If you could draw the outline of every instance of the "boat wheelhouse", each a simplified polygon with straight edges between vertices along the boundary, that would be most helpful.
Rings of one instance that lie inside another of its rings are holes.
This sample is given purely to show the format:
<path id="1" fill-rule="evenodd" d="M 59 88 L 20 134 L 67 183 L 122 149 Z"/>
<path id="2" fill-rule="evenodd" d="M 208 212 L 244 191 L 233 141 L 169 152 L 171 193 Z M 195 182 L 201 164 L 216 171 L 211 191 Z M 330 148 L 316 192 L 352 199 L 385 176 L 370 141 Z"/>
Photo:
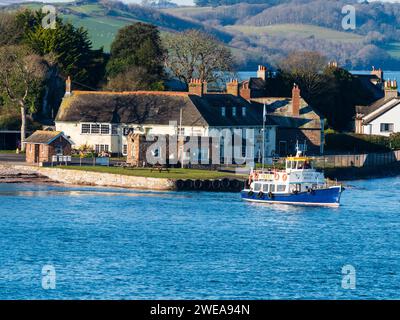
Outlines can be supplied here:
<path id="1" fill-rule="evenodd" d="M 241 193 L 242 199 L 246 201 L 269 203 L 278 203 L 304 205 L 339 206 L 341 193 L 343 189 L 341 185 L 336 185 L 330 186 L 327 184 L 323 173 L 318 171 L 313 166 L 312 158 L 302 156 L 299 151 L 296 156 L 286 158 L 285 166 L 285 170 L 270 170 L 265 172 L 264 170 L 252 170 L 249 177 L 248 186 L 250 187 L 244 189 Z"/>

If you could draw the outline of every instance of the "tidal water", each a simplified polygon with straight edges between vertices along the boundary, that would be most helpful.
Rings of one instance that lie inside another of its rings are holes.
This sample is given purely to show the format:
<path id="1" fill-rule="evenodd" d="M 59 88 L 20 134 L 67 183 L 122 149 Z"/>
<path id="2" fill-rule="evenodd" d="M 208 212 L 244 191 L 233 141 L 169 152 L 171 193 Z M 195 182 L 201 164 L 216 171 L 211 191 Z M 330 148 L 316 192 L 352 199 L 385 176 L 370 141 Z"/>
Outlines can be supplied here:
<path id="1" fill-rule="evenodd" d="M 343 195 L 341 207 L 336 209 L 252 204 L 242 202 L 238 194 L 223 193 L 167 192 L 149 192 L 106 188 L 0 184 L 0 299 L 322 299 L 400 299 L 400 177 L 374 180 L 352 182 Z M 342 269 L 346 264 L 355 268 L 355 289 L 344 289 Z M 56 289 L 48 289 L 48 274 L 42 275 L 42 267 L 49 264 L 56 271 L 50 278 Z"/>

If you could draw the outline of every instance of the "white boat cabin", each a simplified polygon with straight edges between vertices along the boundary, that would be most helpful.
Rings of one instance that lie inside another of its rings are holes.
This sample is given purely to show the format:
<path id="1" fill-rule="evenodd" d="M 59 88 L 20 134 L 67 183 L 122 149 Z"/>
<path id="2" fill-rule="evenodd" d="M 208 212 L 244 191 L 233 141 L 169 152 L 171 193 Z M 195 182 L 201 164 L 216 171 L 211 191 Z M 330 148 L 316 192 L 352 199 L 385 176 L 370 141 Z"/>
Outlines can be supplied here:
<path id="1" fill-rule="evenodd" d="M 277 170 L 265 172 L 261 171 L 252 171 L 249 178 L 250 186 L 250 190 L 255 193 L 274 194 L 280 194 L 307 192 L 311 192 L 314 190 L 322 188 L 325 186 L 325 181 L 324 174 L 315 170 L 311 158 L 305 157 L 298 156 L 294 157 L 288 157 L 286 160 L 285 170 Z"/>

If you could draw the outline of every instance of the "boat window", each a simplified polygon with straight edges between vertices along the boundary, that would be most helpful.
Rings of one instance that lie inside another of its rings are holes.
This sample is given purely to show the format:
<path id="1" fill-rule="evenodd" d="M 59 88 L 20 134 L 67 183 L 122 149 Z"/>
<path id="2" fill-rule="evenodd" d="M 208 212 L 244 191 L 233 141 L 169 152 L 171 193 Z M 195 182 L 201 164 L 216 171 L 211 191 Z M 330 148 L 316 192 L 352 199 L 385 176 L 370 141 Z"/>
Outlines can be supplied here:
<path id="1" fill-rule="evenodd" d="M 286 185 L 277 185 L 277 192 L 285 192 L 286 189 Z"/>
<path id="2" fill-rule="evenodd" d="M 273 183 L 270 187 L 270 192 L 275 192 L 275 186 Z"/>
<path id="3" fill-rule="evenodd" d="M 298 165 L 297 168 L 299 169 L 303 169 L 304 167 L 304 162 L 302 161 L 298 161 Z"/>
<path id="4" fill-rule="evenodd" d="M 311 169 L 312 167 L 310 162 L 309 161 L 305 161 L 304 165 L 304 169 Z"/>
<path id="5" fill-rule="evenodd" d="M 254 191 L 256 192 L 261 190 L 261 188 L 262 184 L 260 183 L 255 183 L 254 186 Z"/>
<path id="6" fill-rule="evenodd" d="M 268 191 L 268 187 L 269 185 L 268 184 L 264 184 L 263 186 L 263 190 L 261 190 L 265 193 L 269 192 Z"/>

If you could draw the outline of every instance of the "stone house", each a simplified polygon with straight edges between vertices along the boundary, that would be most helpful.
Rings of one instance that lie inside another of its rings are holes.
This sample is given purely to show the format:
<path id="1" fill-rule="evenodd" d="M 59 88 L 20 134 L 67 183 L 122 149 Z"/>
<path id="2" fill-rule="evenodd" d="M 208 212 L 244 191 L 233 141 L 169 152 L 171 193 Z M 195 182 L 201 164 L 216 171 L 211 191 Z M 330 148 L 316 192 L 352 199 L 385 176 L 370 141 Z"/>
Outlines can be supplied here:
<path id="1" fill-rule="evenodd" d="M 183 136 L 162 135 L 153 137 L 153 139 L 149 139 L 145 135 L 137 134 L 132 134 L 128 136 L 128 146 L 127 163 L 133 166 L 145 166 L 157 164 L 168 165 L 179 165 L 183 162 L 184 165 L 189 165 L 192 167 L 208 167 L 213 164 L 217 164 L 220 160 L 219 141 L 211 137 Z"/>
<path id="2" fill-rule="evenodd" d="M 291 97 L 279 97 L 273 96 L 273 92 L 268 91 L 266 79 L 274 77 L 273 73 L 269 71 L 263 66 L 258 66 L 257 77 L 253 77 L 240 83 L 236 81 L 232 81 L 226 85 L 229 94 L 238 95 L 247 100 L 254 106 L 262 107 L 265 103 L 267 109 L 267 113 L 271 120 L 277 125 L 276 134 L 276 144 L 274 148 L 279 156 L 285 156 L 289 154 L 295 154 L 295 150 L 297 142 L 305 148 L 309 154 L 324 154 L 324 118 L 311 106 L 301 97 L 301 89 L 294 83 Z"/>
<path id="3" fill-rule="evenodd" d="M 26 162 L 33 164 L 40 164 L 47 163 L 52 161 L 52 156 L 57 155 L 71 155 L 71 146 L 72 142 L 61 132 L 57 131 L 50 131 L 38 130 L 25 140 L 26 148 Z"/>

